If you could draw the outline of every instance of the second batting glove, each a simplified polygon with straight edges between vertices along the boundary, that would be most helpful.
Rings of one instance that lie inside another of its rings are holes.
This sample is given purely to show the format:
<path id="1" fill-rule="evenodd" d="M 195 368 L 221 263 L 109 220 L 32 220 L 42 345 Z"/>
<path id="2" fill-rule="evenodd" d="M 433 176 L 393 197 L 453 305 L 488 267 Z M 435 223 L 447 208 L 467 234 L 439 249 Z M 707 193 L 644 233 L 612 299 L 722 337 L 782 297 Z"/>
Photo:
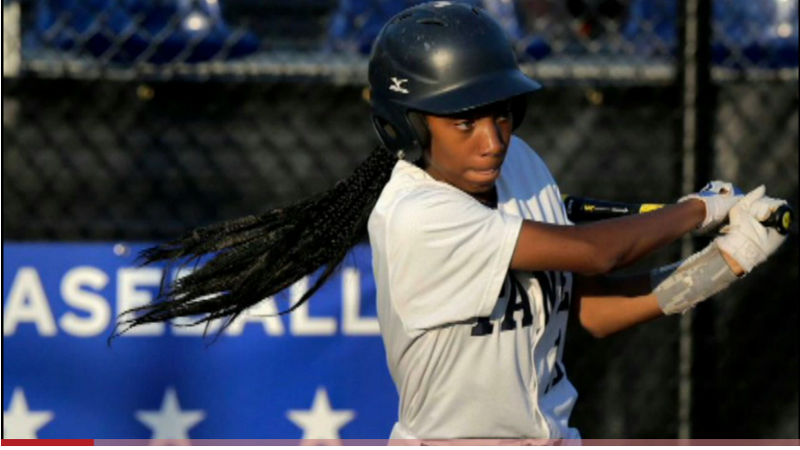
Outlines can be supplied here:
<path id="1" fill-rule="evenodd" d="M 755 267 L 762 263 L 782 245 L 787 236 L 780 233 L 775 229 L 765 227 L 758 221 L 766 219 L 774 210 L 787 202 L 780 200 L 764 197 L 765 190 L 764 186 L 760 186 L 746 195 L 743 199 L 730 210 L 730 223 L 721 230 L 725 234 L 715 239 L 716 245 L 735 260 L 748 274 Z"/>

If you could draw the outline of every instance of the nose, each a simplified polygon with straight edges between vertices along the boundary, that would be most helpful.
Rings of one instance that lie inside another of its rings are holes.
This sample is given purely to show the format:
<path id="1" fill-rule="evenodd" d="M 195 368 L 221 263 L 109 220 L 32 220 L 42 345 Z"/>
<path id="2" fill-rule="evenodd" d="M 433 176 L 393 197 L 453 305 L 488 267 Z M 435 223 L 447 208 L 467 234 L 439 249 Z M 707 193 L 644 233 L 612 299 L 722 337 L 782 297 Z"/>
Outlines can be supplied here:
<path id="1" fill-rule="evenodd" d="M 494 156 L 500 153 L 504 150 L 505 144 L 501 127 L 496 121 L 491 118 L 485 118 L 481 120 L 479 138 L 480 136 L 480 152 L 482 156 Z"/>

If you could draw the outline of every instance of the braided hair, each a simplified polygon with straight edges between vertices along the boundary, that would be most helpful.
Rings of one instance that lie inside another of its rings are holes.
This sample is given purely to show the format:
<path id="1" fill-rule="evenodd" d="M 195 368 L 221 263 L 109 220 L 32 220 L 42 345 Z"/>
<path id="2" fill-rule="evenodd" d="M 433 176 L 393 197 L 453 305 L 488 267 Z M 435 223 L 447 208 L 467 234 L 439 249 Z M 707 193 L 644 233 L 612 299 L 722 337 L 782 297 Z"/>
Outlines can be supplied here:
<path id="1" fill-rule="evenodd" d="M 183 266 L 198 262 L 205 254 L 214 256 L 202 267 L 166 286 L 163 282 L 154 303 L 124 311 L 110 340 L 136 326 L 186 316 L 202 316 L 191 325 L 206 323 L 206 330 L 213 319 L 224 319 L 220 333 L 248 308 L 287 288 L 300 279 L 324 267 L 321 276 L 299 300 L 281 314 L 289 313 L 307 301 L 334 273 L 351 248 L 367 237 L 367 222 L 377 200 L 388 181 L 398 158 L 384 147 L 377 147 L 352 175 L 340 181 L 331 189 L 284 208 L 277 208 L 259 216 L 249 216 L 193 230 L 174 240 L 142 251 L 138 257 L 144 265 L 167 261 L 168 267 Z"/>
<path id="2" fill-rule="evenodd" d="M 382 143 L 352 174 L 328 191 L 287 207 L 275 209 L 257 217 L 247 217 L 191 231 L 178 239 L 142 252 L 141 258 L 145 264 L 166 261 L 169 266 L 195 263 L 208 254 L 211 258 L 204 266 L 164 287 L 164 282 L 154 303 L 125 311 L 131 317 L 120 321 L 111 338 L 135 326 L 181 317 L 200 316 L 193 324 L 206 323 L 207 327 L 214 319 L 225 319 L 220 333 L 246 309 L 287 288 L 303 277 L 323 268 L 321 275 L 310 289 L 282 314 L 288 313 L 305 303 L 333 274 L 350 249 L 367 235 L 367 221 L 400 156 L 419 165 L 423 153 L 430 148 L 430 137 L 423 114 L 448 115 L 527 95 L 542 87 L 521 72 L 512 48 L 502 27 L 480 10 L 459 3 L 431 2 L 410 8 L 392 18 L 384 25 L 373 46 L 368 69 L 372 123 Z M 514 128 L 520 124 L 525 110 L 523 101 L 512 102 Z M 447 51 L 453 61 L 442 67 L 437 48 Z M 438 47 L 428 50 L 428 42 Z"/>

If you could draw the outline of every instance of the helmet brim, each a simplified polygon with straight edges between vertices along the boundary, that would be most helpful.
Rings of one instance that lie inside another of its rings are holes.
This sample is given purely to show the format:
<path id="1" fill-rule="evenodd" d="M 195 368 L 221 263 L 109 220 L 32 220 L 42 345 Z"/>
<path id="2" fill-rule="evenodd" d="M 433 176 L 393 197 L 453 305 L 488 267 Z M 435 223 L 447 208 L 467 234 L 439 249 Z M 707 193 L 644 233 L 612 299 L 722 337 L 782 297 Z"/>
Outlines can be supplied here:
<path id="1" fill-rule="evenodd" d="M 463 112 L 522 95 L 529 94 L 542 88 L 541 84 L 527 76 L 518 70 L 509 70 L 490 73 L 477 79 L 452 87 L 446 91 L 433 93 L 425 97 L 417 99 L 412 102 L 400 102 L 410 109 L 433 114 L 445 115 Z"/>

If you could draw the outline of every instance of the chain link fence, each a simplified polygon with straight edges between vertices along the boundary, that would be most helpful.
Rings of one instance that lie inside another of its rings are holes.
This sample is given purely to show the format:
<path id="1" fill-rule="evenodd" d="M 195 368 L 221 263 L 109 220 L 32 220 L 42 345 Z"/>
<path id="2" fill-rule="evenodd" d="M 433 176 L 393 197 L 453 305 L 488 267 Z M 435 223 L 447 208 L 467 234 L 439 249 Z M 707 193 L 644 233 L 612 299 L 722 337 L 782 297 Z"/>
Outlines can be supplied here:
<path id="1" fill-rule="evenodd" d="M 23 0 L 4 3 L 3 154 L 3 234 L 6 240 L 105 240 L 146 241 L 169 238 L 191 227 L 267 210 L 328 188 L 352 171 L 375 145 L 364 97 L 366 58 L 372 41 L 384 20 L 416 0 Z M 678 79 L 683 23 L 676 0 L 475 0 L 498 19 L 513 39 L 524 69 L 548 87 L 532 98 L 524 124 L 518 131 L 546 160 L 565 193 L 627 201 L 672 202 L 682 193 L 682 84 Z M 702 62 L 711 70 L 713 95 L 712 175 L 751 188 L 765 182 L 770 194 L 798 204 L 797 0 L 713 1 L 711 60 Z M 793 236 L 767 271 L 755 272 L 705 308 L 713 313 L 712 346 L 691 376 L 693 392 L 692 438 L 798 438 L 797 251 Z M 569 374 L 581 395 L 573 417 L 584 436 L 592 438 L 678 438 L 679 323 L 670 317 L 601 341 L 592 340 L 574 324 L 565 356 Z M 642 266 L 671 262 L 678 253 L 672 248 L 649 259 Z"/>

